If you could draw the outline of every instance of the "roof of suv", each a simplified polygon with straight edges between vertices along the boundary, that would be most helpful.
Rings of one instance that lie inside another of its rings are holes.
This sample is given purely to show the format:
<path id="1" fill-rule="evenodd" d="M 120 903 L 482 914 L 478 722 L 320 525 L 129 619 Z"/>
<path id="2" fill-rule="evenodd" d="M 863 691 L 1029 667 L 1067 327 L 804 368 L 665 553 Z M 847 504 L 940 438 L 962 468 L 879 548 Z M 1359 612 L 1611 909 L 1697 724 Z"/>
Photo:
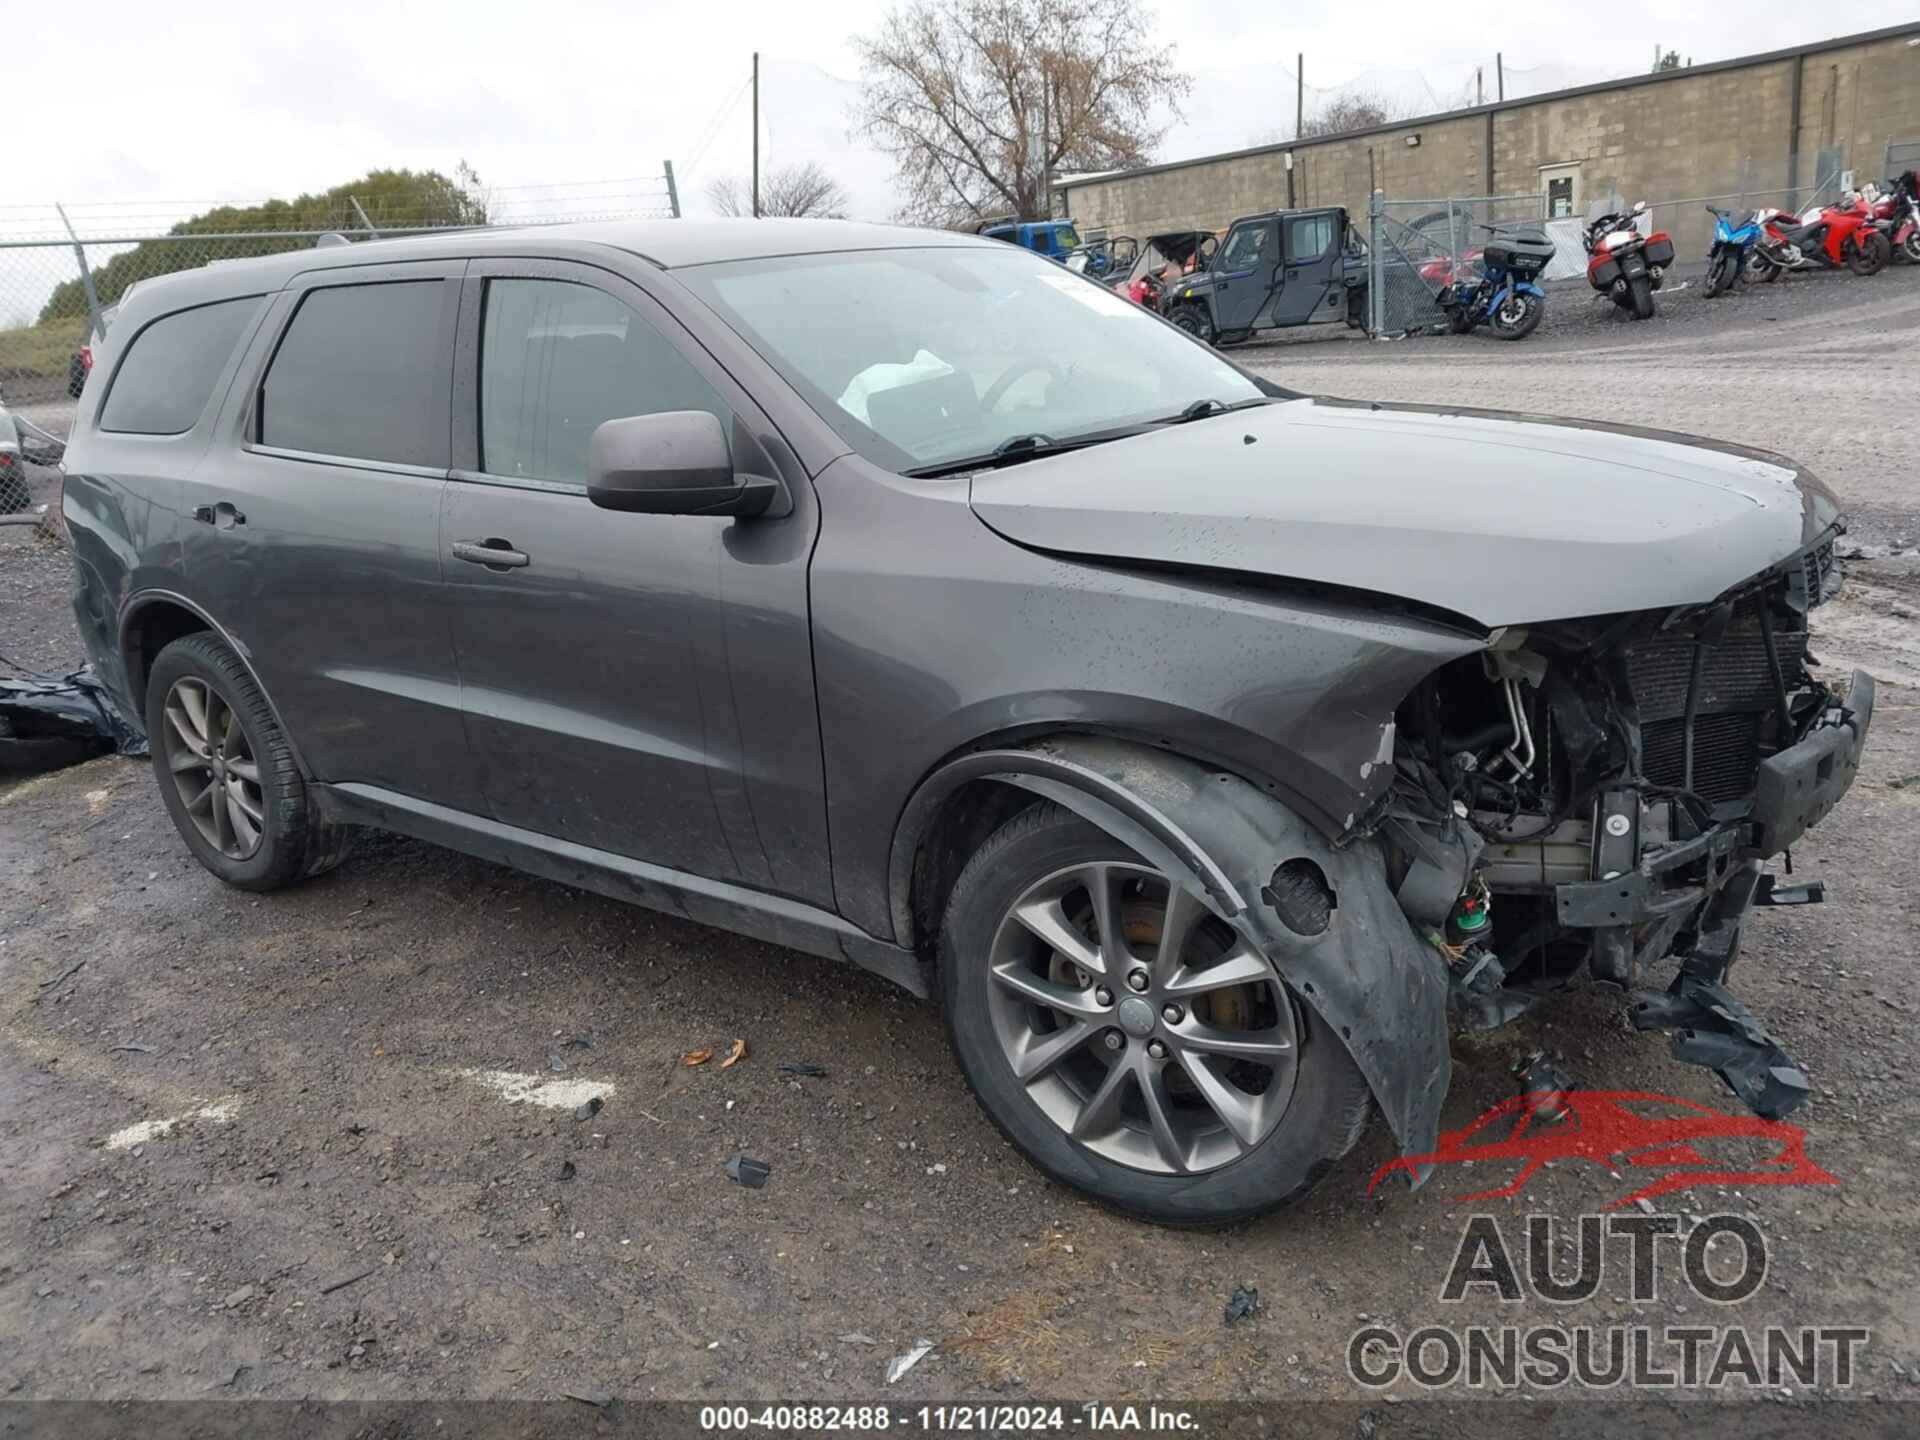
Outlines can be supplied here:
<path id="1" fill-rule="evenodd" d="M 753 258 L 918 247 L 997 247 L 1002 243 L 956 232 L 837 220 L 773 218 L 587 222 L 496 230 L 422 233 L 396 238 L 308 248 L 227 262 L 155 278 L 168 286 L 168 304 L 197 303 L 223 296 L 279 288 L 295 276 L 318 269 L 486 255 L 575 254 L 594 248 L 617 248 L 666 269 Z"/>

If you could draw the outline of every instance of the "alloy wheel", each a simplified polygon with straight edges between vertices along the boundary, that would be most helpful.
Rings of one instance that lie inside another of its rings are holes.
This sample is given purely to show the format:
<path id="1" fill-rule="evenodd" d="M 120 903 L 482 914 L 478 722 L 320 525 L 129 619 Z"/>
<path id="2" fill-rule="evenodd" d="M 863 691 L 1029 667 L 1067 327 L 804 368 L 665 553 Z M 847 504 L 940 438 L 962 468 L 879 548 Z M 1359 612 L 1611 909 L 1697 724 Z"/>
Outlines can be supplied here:
<path id="1" fill-rule="evenodd" d="M 165 702 L 164 758 L 186 813 L 204 841 L 228 859 L 247 860 L 259 849 L 264 833 L 264 802 L 258 763 L 249 740 L 234 710 L 212 686 L 198 678 L 184 677 L 173 683 Z"/>
<path id="2" fill-rule="evenodd" d="M 1300 1031 L 1292 1001 L 1269 962 L 1191 894 L 1148 866 L 1100 861 L 1059 870 L 1026 889 L 1002 917 L 990 952 L 988 1008 L 1003 1057 L 1039 1109 L 1074 1141 L 1108 1160 L 1150 1172 L 1191 1175 L 1229 1165 L 1265 1141 L 1286 1111 L 1296 1080 Z"/>

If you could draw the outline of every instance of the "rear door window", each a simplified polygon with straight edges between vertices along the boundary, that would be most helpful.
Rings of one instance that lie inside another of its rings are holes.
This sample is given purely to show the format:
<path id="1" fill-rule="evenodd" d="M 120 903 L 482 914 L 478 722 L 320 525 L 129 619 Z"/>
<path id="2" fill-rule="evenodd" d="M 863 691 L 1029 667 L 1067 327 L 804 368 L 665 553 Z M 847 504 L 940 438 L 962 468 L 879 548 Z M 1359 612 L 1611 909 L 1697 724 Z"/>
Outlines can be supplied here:
<path id="1" fill-rule="evenodd" d="M 448 465 L 447 380 L 451 362 L 444 321 L 447 281 L 424 279 L 314 288 L 304 297 L 269 366 L 259 391 L 255 433 L 261 445 L 300 452 L 432 468 Z"/>
<path id="2" fill-rule="evenodd" d="M 1336 232 L 1334 218 L 1330 213 L 1288 219 L 1287 252 L 1290 263 L 1317 258 L 1327 253 L 1333 244 Z"/>
<path id="3" fill-rule="evenodd" d="M 706 410 L 731 428 L 731 411 L 713 388 L 663 336 L 619 298 L 588 285 L 549 279 L 496 278 L 486 281 L 482 327 L 479 392 L 481 469 L 488 475 L 585 485 L 588 443 L 594 430 L 606 420 L 680 410 Z"/>
<path id="4" fill-rule="evenodd" d="M 261 296 L 249 296 L 164 315 L 139 331 L 116 370 L 100 416 L 101 431 L 143 434 L 180 434 L 192 429 L 207 406 L 213 387 L 231 357 L 237 342 L 259 309 Z"/>

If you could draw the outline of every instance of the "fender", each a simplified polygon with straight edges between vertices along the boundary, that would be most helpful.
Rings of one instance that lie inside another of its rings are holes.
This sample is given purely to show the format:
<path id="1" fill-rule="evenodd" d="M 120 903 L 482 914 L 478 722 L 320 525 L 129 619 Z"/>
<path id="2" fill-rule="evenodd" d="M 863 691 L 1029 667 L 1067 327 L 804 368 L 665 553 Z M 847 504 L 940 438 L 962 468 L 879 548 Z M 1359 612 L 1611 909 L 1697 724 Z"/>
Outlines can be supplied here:
<path id="1" fill-rule="evenodd" d="M 130 689 L 133 670 L 131 662 L 130 630 L 139 613 L 154 603 L 172 604 L 196 616 L 234 652 L 254 682 L 292 752 L 296 767 L 304 780 L 312 781 L 316 778 L 304 759 L 271 693 L 261 679 L 248 648 L 198 604 L 175 591 L 151 587 L 129 595 L 122 605 L 118 622 L 116 641 L 121 667 Z M 144 729 L 146 710 L 143 696 L 128 696 L 129 708 Z"/>
<path id="2" fill-rule="evenodd" d="M 1260 950 L 1304 1002 L 1314 1007 L 1350 1052 L 1406 1155 L 1432 1150 L 1450 1077 L 1446 981 L 1437 957 L 1414 931 L 1389 890 L 1383 856 L 1370 841 L 1340 850 L 1271 795 L 1243 779 L 1175 754 L 1104 736 L 1053 736 L 1027 747 L 976 752 L 952 762 L 928 780 L 905 818 L 930 815 L 943 797 L 969 779 L 996 779 L 1058 803 L 1112 835 L 1207 903 L 1246 940 Z M 1304 936 L 1289 928 L 1262 895 L 1280 864 L 1303 857 L 1320 867 L 1335 895 L 1334 920 L 1323 933 Z M 910 876 L 915 845 L 910 832 L 894 850 L 895 911 L 906 905 L 901 888 Z"/>
<path id="3" fill-rule="evenodd" d="M 1543 300 L 1546 300 L 1546 293 L 1542 287 L 1530 281 L 1522 281 L 1516 283 L 1514 287 L 1517 291 L 1535 296 Z"/>

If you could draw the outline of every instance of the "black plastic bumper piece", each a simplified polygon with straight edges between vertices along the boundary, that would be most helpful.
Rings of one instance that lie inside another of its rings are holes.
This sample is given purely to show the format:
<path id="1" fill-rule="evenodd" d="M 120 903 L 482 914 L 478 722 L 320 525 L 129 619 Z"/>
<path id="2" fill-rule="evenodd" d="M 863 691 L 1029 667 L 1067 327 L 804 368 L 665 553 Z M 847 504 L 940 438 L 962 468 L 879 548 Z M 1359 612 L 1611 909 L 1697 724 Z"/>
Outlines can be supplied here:
<path id="1" fill-rule="evenodd" d="M 1764 855 L 1780 854 L 1829 813 L 1853 782 L 1872 717 L 1875 694 L 1874 680 L 1865 671 L 1854 671 L 1845 701 L 1798 743 L 1763 761 L 1759 766 L 1752 817 L 1756 825 L 1755 852 Z"/>
<path id="2" fill-rule="evenodd" d="M 1675 1059 L 1714 1069 L 1738 1098 L 1759 1116 L 1772 1120 L 1784 1118 L 1804 1102 L 1811 1090 L 1808 1077 L 1751 1012 L 1723 986 L 1682 973 L 1665 994 L 1642 992 L 1629 1012 L 1633 1024 L 1639 1030 L 1672 1029 L 1671 1049 Z"/>

